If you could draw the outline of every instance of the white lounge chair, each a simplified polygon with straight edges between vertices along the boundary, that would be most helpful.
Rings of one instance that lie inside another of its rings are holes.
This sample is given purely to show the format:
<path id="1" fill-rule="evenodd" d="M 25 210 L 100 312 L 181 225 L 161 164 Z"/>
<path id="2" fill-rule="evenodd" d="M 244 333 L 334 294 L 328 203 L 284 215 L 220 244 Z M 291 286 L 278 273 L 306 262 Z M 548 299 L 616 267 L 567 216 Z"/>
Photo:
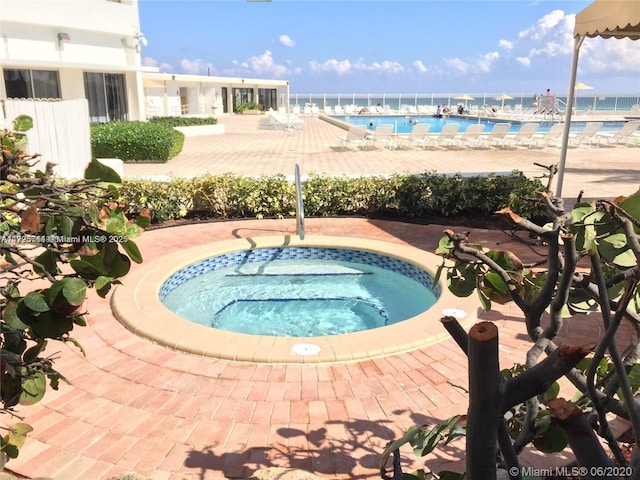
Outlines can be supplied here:
<path id="1" fill-rule="evenodd" d="M 398 148 L 398 145 L 394 136 L 394 124 L 378 124 L 372 134 L 365 137 L 368 142 L 368 146 L 375 147 L 376 144 L 381 144 L 381 145 L 390 149 Z"/>
<path id="2" fill-rule="evenodd" d="M 399 139 L 403 147 L 411 148 L 415 145 L 420 145 L 424 150 L 426 147 L 429 139 L 428 135 L 431 125 L 426 123 L 417 123 L 413 125 L 413 126 L 411 131 L 408 136 L 401 136 Z"/>
<path id="3" fill-rule="evenodd" d="M 522 124 L 519 131 L 512 137 L 508 137 L 514 141 L 512 142 L 516 145 L 524 144 L 529 147 L 535 144 L 535 140 L 534 136 L 539 128 L 539 123 L 535 122 L 533 123 L 528 123 Z"/>
<path id="4" fill-rule="evenodd" d="M 640 144 L 640 136 L 636 135 L 636 133 L 640 127 L 640 119 L 626 122 L 621 129 L 616 132 L 600 132 L 596 133 L 598 144 L 599 146 L 603 140 L 608 146 L 623 144 L 627 146 L 631 144 L 637 145 Z"/>
<path id="5" fill-rule="evenodd" d="M 457 135 L 461 124 L 455 123 L 446 123 L 442 128 L 441 132 L 437 135 L 429 138 L 428 144 L 432 145 L 434 147 L 442 146 L 447 147 L 453 146 L 457 144 Z"/>
<path id="6" fill-rule="evenodd" d="M 602 128 L 603 122 L 587 122 L 583 128 L 578 132 L 574 134 L 570 134 L 569 139 L 569 145 L 576 147 L 580 146 L 583 143 L 588 142 L 589 145 L 598 144 L 598 139 L 597 135 L 600 129 Z"/>
<path id="7" fill-rule="evenodd" d="M 323 109 L 324 114 L 330 115 L 332 114 L 332 110 L 330 106 L 325 106 Z"/>
<path id="8" fill-rule="evenodd" d="M 508 137 L 511 127 L 511 123 L 504 122 L 504 123 L 495 123 L 487 138 L 488 144 L 490 146 L 495 145 L 503 148 L 508 145 Z"/>
<path id="9" fill-rule="evenodd" d="M 466 146 L 468 145 L 475 148 L 482 148 L 484 141 L 482 135 L 484 131 L 485 127 L 485 123 L 474 123 L 469 125 L 468 125 L 464 132 L 457 136 L 457 143 L 462 146 Z"/>
<path id="10" fill-rule="evenodd" d="M 366 127 L 362 126 L 353 125 L 348 128 L 347 134 L 338 138 L 338 148 L 343 150 L 347 149 L 352 145 L 361 148 L 367 148 L 368 142 L 366 138 L 367 134 Z"/>
<path id="11" fill-rule="evenodd" d="M 269 111 L 267 114 L 270 123 L 273 128 L 277 130 L 301 130 L 304 126 L 304 121 L 296 115 L 292 114 L 281 114 L 278 112 L 273 111 Z"/>
<path id="12" fill-rule="evenodd" d="M 561 147 L 561 143 L 565 125 L 564 123 L 557 123 L 552 125 L 548 131 L 543 133 L 538 133 L 534 134 L 533 140 L 535 145 L 538 145 L 538 140 L 543 148 L 544 148 L 552 144 L 557 148 Z"/>

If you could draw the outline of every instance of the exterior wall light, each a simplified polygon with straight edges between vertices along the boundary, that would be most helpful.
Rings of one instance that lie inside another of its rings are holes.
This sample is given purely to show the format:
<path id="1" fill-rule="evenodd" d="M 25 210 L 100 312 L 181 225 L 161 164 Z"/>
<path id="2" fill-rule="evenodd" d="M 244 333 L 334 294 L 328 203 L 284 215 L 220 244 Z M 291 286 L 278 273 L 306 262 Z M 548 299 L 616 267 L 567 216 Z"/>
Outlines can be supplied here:
<path id="1" fill-rule="evenodd" d="M 63 43 L 68 43 L 70 42 L 70 38 L 69 34 L 64 32 L 61 32 L 57 34 L 58 43 L 62 44 Z"/>

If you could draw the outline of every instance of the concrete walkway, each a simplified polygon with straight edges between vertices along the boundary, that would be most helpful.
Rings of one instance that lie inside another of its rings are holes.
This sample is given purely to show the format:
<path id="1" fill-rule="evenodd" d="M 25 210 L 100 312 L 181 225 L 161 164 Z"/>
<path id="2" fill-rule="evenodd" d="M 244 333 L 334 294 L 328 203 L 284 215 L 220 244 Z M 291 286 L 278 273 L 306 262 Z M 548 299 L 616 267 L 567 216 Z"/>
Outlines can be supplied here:
<path id="1" fill-rule="evenodd" d="M 165 178 L 169 176 L 188 177 L 208 173 L 212 174 L 265 175 L 281 174 L 292 178 L 295 164 L 299 164 L 303 176 L 313 173 L 335 175 L 390 175 L 396 173 L 423 173 L 427 171 L 450 173 L 510 172 L 518 169 L 531 177 L 539 177 L 546 171 L 534 164 L 551 165 L 559 162 L 560 149 L 552 147 L 543 148 L 483 149 L 391 150 L 380 148 L 369 150 L 352 149 L 344 152 L 336 148 L 338 136 L 344 135 L 345 131 L 313 116 L 304 117 L 305 129 L 294 131 L 268 130 L 259 128 L 261 116 L 232 115 L 219 117 L 220 123 L 224 124 L 226 133 L 219 135 L 187 138 L 182 152 L 165 164 L 125 164 L 124 169 L 125 176 Z M 563 197 L 570 199 L 577 197 L 582 189 L 586 198 L 615 197 L 624 193 L 631 194 L 640 187 L 639 148 L 621 146 L 596 148 L 586 145 L 568 149 L 563 187 Z"/>

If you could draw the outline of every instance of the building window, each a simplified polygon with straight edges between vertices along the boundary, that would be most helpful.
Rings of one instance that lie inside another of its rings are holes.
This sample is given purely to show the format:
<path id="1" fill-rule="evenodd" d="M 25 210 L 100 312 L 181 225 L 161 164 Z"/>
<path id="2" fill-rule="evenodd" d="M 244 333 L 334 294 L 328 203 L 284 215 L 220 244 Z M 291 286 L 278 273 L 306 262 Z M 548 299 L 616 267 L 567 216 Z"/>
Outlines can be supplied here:
<path id="1" fill-rule="evenodd" d="M 234 111 L 237 106 L 245 105 L 254 101 L 253 94 L 253 88 L 233 88 L 232 93 L 234 101 Z"/>
<path id="2" fill-rule="evenodd" d="M 59 76 L 57 71 L 18 69 L 4 69 L 4 78 L 7 98 L 60 98 Z"/>
<path id="3" fill-rule="evenodd" d="M 123 74 L 112 74 L 106 73 L 84 72 L 84 78 L 85 94 L 88 100 L 90 121 L 93 123 L 105 123 L 115 121 L 124 121 L 128 119 L 126 91 L 126 82 Z"/>
<path id="4" fill-rule="evenodd" d="M 274 111 L 278 109 L 277 102 L 277 89 L 267 89 L 259 88 L 258 91 L 258 103 L 263 106 L 263 109 L 267 110 L 271 107 Z"/>

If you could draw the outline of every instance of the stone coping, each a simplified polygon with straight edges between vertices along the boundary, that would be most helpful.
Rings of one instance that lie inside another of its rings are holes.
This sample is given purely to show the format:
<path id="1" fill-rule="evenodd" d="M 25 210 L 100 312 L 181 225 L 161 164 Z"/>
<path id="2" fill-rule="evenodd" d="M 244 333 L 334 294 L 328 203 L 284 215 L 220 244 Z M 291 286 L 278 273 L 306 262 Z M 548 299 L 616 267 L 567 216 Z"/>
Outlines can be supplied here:
<path id="1" fill-rule="evenodd" d="M 352 361 L 378 357 L 418 349 L 448 338 L 447 332 L 443 330 L 439 319 L 446 315 L 458 316 L 463 325 L 469 325 L 476 320 L 478 303 L 474 297 L 463 299 L 452 296 L 441 278 L 441 293 L 435 304 L 422 314 L 386 327 L 340 335 L 321 337 L 281 337 L 250 335 L 224 331 L 193 323 L 171 312 L 159 299 L 159 291 L 164 281 L 177 271 L 191 264 L 217 255 L 250 249 L 295 246 L 358 249 L 392 257 L 415 265 L 433 274 L 443 258 L 416 248 L 377 240 L 331 236 L 308 236 L 303 240 L 296 236 L 285 235 L 234 239 L 186 249 L 155 260 L 132 273 L 126 278 L 126 284 L 118 286 L 112 297 L 111 306 L 115 317 L 128 329 L 137 335 L 169 348 L 200 356 L 239 361 L 277 363 L 316 363 Z"/>

